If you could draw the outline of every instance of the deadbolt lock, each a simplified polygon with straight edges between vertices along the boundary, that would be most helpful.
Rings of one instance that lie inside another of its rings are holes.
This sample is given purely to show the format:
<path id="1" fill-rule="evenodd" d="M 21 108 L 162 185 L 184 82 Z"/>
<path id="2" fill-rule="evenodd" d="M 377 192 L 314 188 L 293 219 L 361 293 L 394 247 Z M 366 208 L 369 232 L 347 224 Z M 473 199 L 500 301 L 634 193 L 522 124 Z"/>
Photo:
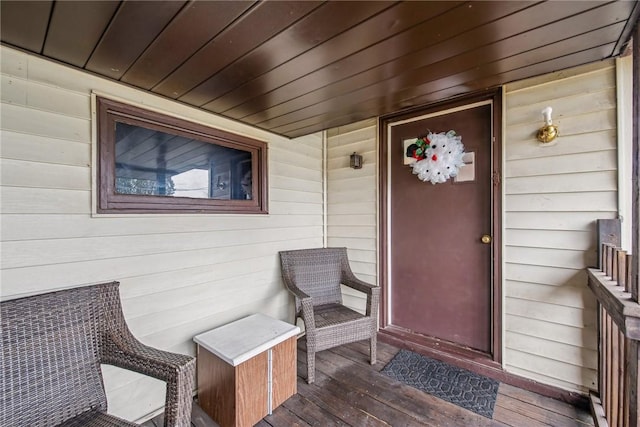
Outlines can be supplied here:
<path id="1" fill-rule="evenodd" d="M 490 244 L 492 241 L 492 237 L 490 235 L 486 234 L 481 237 L 481 242 L 484 244 Z"/>

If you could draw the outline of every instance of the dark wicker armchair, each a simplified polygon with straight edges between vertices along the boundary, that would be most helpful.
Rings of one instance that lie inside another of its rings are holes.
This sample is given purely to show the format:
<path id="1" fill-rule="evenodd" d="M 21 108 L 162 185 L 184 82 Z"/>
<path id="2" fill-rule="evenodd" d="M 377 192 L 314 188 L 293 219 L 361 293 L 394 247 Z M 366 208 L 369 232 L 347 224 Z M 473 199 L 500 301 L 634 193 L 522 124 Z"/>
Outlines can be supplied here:
<path id="1" fill-rule="evenodd" d="M 286 286 L 295 297 L 296 309 L 295 318 L 301 317 L 305 324 L 307 347 L 307 355 L 308 383 L 313 383 L 315 379 L 315 353 L 336 346 L 366 339 L 370 339 L 370 360 L 373 365 L 376 360 L 376 339 L 379 298 L 379 287 L 364 282 L 355 277 L 350 268 L 346 248 L 319 248 L 280 252 L 283 279 Z M 367 294 L 366 315 L 361 314 L 343 305 L 342 301 L 341 284 Z"/>
<path id="2" fill-rule="evenodd" d="M 161 351 L 142 344 L 130 332 L 123 316 L 119 295 L 119 282 L 114 282 L 54 292 L 6 301 L 0 303 L 1 327 L 0 425 L 4 427 L 93 426 L 133 426 L 137 425 L 107 414 L 107 404 L 100 364 L 105 363 L 141 373 L 165 381 L 167 385 L 165 413 L 165 426 L 185 427 L 190 425 L 195 361 L 193 357 Z"/>

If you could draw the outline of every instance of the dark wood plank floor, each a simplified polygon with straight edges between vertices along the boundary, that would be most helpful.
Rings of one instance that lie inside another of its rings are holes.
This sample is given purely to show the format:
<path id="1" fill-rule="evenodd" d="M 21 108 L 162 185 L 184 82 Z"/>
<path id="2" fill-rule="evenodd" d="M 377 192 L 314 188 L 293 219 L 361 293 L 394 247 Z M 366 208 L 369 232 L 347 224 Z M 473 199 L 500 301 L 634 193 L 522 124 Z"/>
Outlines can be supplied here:
<path id="1" fill-rule="evenodd" d="M 316 353 L 316 382 L 310 386 L 306 382 L 306 355 L 303 339 L 298 348 L 298 393 L 256 425 L 260 427 L 325 426 L 441 426 L 445 427 L 492 426 L 535 427 L 541 426 L 568 427 L 583 427 L 595 425 L 589 413 L 562 402 L 504 384 L 500 385 L 493 419 L 486 418 L 398 382 L 379 372 L 400 349 L 384 343 L 378 343 L 378 362 L 373 366 L 368 363 L 368 345 L 364 342 L 351 344 Z M 194 426 L 216 426 L 208 421 L 196 409 L 194 413 Z M 149 422 L 144 427 L 155 426 Z"/>

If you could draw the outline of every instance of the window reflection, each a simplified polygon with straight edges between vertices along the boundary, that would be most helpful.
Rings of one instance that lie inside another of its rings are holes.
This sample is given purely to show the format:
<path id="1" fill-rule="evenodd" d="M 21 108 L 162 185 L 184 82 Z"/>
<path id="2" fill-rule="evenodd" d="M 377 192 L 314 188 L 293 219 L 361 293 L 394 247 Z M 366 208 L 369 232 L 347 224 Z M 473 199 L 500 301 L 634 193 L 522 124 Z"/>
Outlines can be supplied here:
<path id="1" fill-rule="evenodd" d="M 116 121 L 115 160 L 115 192 L 119 194 L 178 197 L 228 200 L 233 199 L 251 200 L 253 196 L 252 167 L 252 158 L 250 152 L 146 128 Z"/>

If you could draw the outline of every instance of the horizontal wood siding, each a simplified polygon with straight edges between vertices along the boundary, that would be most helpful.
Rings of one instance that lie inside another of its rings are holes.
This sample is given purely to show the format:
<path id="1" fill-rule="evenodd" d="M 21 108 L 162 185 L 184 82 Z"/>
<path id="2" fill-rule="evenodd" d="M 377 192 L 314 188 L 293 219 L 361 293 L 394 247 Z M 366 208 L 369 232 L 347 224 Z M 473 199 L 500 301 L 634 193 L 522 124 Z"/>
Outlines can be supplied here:
<path id="1" fill-rule="evenodd" d="M 376 181 L 377 171 L 377 121 L 368 120 L 329 130 L 327 134 L 327 246 L 347 246 L 352 269 L 358 278 L 377 285 L 377 221 L 376 217 L 377 189 Z M 343 291 L 345 304 L 359 311 L 364 312 L 366 301 L 362 293 L 349 289 Z M 350 156 L 354 151 L 363 156 L 363 168 L 354 170 L 349 167 Z"/>
<path id="2" fill-rule="evenodd" d="M 605 62 L 513 84 L 506 87 L 505 122 L 505 162 L 504 177 L 505 199 L 504 269 L 505 319 L 505 368 L 513 373 L 573 391 L 584 392 L 597 386 L 596 303 L 586 284 L 584 268 L 596 264 L 596 243 L 595 220 L 599 218 L 615 218 L 617 213 L 616 91 L 615 86 L 615 71 L 613 62 Z M 541 109 L 552 106 L 554 123 L 559 127 L 560 136 L 554 146 L 539 146 L 534 133 L 542 124 Z"/>
<path id="3" fill-rule="evenodd" d="M 1 194 L 2 294 L 3 299 L 104 281 L 120 280 L 125 315 L 134 334 L 146 344 L 175 352 L 195 354 L 194 335 L 252 313 L 261 312 L 292 322 L 292 300 L 282 285 L 277 251 L 322 246 L 323 236 L 322 137 L 318 134 L 290 140 L 169 101 L 84 73 L 7 48 L 0 49 L 2 68 Z M 92 135 L 91 90 L 152 109 L 268 142 L 270 215 L 144 215 L 92 216 Z M 137 420 L 161 407 L 164 399 L 164 383 L 111 367 L 104 367 L 110 412 L 131 420 Z"/>

